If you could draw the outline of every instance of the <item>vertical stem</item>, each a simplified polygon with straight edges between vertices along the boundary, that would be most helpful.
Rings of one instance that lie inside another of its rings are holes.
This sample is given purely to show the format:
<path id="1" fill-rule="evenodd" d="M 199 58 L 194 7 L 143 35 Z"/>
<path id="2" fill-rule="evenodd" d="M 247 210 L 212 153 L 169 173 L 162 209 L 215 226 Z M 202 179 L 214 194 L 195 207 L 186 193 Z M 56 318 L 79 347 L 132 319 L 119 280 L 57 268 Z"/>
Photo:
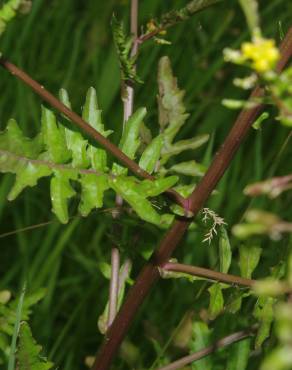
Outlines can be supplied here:
<path id="1" fill-rule="evenodd" d="M 138 4 L 139 6 L 138 0 L 131 0 L 131 34 L 133 35 L 134 39 L 134 40 L 131 52 L 131 57 L 135 57 L 137 55 L 138 49 L 138 41 L 137 43 L 138 37 Z M 126 84 L 125 87 L 124 95 L 123 99 L 124 105 L 124 124 L 132 114 L 133 113 L 134 99 L 134 89 L 130 84 Z"/>
<path id="2" fill-rule="evenodd" d="M 131 54 L 132 57 L 137 55 L 138 50 L 138 45 L 137 41 L 138 35 L 138 10 L 139 12 L 138 5 L 138 0 L 132 0 L 131 3 L 131 34 L 132 34 L 134 38 L 134 42 Z"/>
<path id="3" fill-rule="evenodd" d="M 115 247 L 113 247 L 111 251 L 111 278 L 110 282 L 109 303 L 108 320 L 107 327 L 109 328 L 114 320 L 117 313 L 118 304 L 119 284 L 120 257 L 119 250 Z"/>
<path id="4" fill-rule="evenodd" d="M 109 303 L 109 307 L 108 328 L 110 327 L 117 313 L 118 309 L 119 280 L 120 259 L 119 254 L 119 250 L 113 246 L 111 254 L 111 279 L 110 284 Z M 134 37 L 134 41 L 131 52 L 132 57 L 136 56 L 138 49 L 138 45 L 137 41 L 138 37 L 138 0 L 131 0 L 131 8 L 130 21 L 131 33 Z M 123 100 L 124 108 L 123 129 L 125 124 L 129 117 L 133 114 L 134 98 L 134 88 L 126 83 L 125 88 L 125 96 L 121 99 Z M 116 204 L 118 208 L 122 206 L 123 200 L 121 196 L 117 195 L 116 198 Z M 119 212 L 116 216 L 119 217 Z"/>
<path id="5" fill-rule="evenodd" d="M 202 349 L 197 352 L 190 355 L 184 357 L 168 365 L 162 367 L 157 370 L 178 370 L 183 368 L 183 367 L 201 359 L 213 353 L 219 349 L 223 348 L 237 342 L 245 339 L 254 335 L 254 328 L 246 330 L 237 332 L 223 338 L 214 343 L 214 344 Z"/>

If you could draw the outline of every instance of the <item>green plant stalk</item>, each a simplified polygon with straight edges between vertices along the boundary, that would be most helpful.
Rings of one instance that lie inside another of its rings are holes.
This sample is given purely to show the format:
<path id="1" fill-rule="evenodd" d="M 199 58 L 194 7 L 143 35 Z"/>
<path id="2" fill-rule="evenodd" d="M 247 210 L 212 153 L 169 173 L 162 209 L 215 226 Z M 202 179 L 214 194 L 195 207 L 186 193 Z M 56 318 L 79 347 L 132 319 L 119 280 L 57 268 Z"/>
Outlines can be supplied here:
<path id="1" fill-rule="evenodd" d="M 20 295 L 16 313 L 16 319 L 11 343 L 10 350 L 8 365 L 8 370 L 15 370 L 15 361 L 16 347 L 18 335 L 19 332 L 21 319 L 23 304 L 26 288 L 26 284 L 24 284 Z"/>
<path id="2" fill-rule="evenodd" d="M 181 241 L 191 222 L 192 221 L 184 218 L 177 218 L 173 225 L 165 235 L 156 251 L 153 254 L 138 276 L 135 283 L 130 289 L 122 306 L 111 327 L 107 333 L 104 343 L 97 354 L 92 370 L 108 370 L 113 359 L 137 311 L 145 299 L 154 284 L 160 278 L 159 267 L 163 266 L 169 259 Z M 254 121 L 263 109 L 263 105 L 258 106 L 241 112 L 225 141 L 215 156 L 211 165 L 199 184 L 188 199 L 188 207 L 193 213 L 195 217 L 204 204 L 227 169 Z M 280 47 L 281 57 L 276 70 L 280 72 L 290 60 L 292 53 L 292 26 L 285 37 Z M 263 92 L 260 88 L 256 88 L 251 95 L 252 99 L 263 96 Z"/>

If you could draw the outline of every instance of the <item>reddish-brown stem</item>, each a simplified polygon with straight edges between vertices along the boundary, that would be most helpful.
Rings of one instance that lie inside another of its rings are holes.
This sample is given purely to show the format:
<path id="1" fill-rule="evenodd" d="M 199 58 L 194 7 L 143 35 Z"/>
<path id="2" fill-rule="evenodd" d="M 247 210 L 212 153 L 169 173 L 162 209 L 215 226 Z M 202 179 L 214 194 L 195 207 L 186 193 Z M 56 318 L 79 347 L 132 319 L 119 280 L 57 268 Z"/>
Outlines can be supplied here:
<path id="1" fill-rule="evenodd" d="M 161 241 L 159 246 L 138 276 L 134 285 L 129 291 L 124 303 L 106 336 L 104 343 L 98 353 L 94 364 L 91 370 L 107 370 L 109 367 L 137 311 L 145 299 L 154 283 L 160 278 L 158 267 L 163 265 L 168 261 L 184 235 L 191 221 L 186 219 L 177 219 Z M 257 116 L 261 111 L 264 106 L 260 105 L 254 108 L 243 110 L 240 114 L 226 139 L 214 159 L 207 172 L 188 200 L 188 208 L 196 215 L 204 204 L 220 179 L 230 164 L 235 153 L 238 149 Z M 281 52 L 281 58 L 277 68 L 280 72 L 288 62 L 292 53 L 292 28 L 290 28 L 280 48 Z M 256 88 L 250 98 L 258 97 L 263 94 L 262 89 Z"/>
<path id="2" fill-rule="evenodd" d="M 189 274 L 194 276 L 206 278 L 212 280 L 229 284 L 234 285 L 239 285 L 248 287 L 252 287 L 256 280 L 248 279 L 237 276 L 216 271 L 204 268 L 184 264 L 168 262 L 161 267 L 162 273 L 165 271 L 177 272 L 182 273 Z"/>
<path id="3" fill-rule="evenodd" d="M 213 344 L 190 355 L 184 357 L 168 365 L 162 367 L 157 370 L 176 370 L 181 369 L 185 366 L 201 359 L 211 354 L 217 350 L 221 348 L 225 347 L 254 335 L 255 329 L 251 328 L 251 329 L 241 331 L 234 333 L 219 340 Z"/>
<path id="4" fill-rule="evenodd" d="M 154 180 L 155 178 L 138 166 L 136 162 L 132 160 L 126 155 L 116 146 L 109 141 L 80 117 L 78 114 L 71 110 L 62 103 L 41 85 L 27 74 L 12 63 L 2 57 L 0 59 L 0 64 L 12 74 L 21 80 L 33 90 L 45 101 L 58 111 L 63 114 L 79 127 L 85 134 L 94 139 L 120 162 L 124 165 L 140 178 Z M 186 208 L 186 200 L 173 189 L 170 189 L 165 192 L 169 197 L 184 208 Z"/>

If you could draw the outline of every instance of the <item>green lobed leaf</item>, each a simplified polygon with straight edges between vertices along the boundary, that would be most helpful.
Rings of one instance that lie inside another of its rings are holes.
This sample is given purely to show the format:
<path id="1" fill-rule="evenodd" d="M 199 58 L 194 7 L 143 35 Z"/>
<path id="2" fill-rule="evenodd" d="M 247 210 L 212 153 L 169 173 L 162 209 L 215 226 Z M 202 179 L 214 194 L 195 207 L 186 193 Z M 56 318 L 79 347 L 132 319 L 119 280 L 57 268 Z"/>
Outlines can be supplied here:
<path id="1" fill-rule="evenodd" d="M 172 176 L 158 179 L 152 182 L 148 180 L 144 182 L 122 176 L 109 184 L 105 174 L 108 170 L 107 163 L 107 154 L 103 149 L 95 148 L 82 138 L 81 134 L 59 125 L 53 112 L 42 106 L 42 132 L 34 139 L 25 138 L 15 121 L 11 120 L 6 130 L 0 134 L 0 171 L 16 173 L 16 182 L 9 195 L 9 199 L 14 199 L 27 186 L 34 186 L 40 178 L 52 175 L 50 191 L 51 191 L 52 210 L 62 223 L 67 223 L 69 218 L 68 209 L 68 200 L 76 194 L 70 183 L 71 179 L 81 184 L 81 200 L 79 206 L 80 213 L 86 217 L 92 209 L 102 207 L 104 191 L 110 187 L 123 196 L 142 219 L 163 227 L 168 227 L 174 219 L 174 215 L 170 214 L 161 215 L 156 211 L 147 197 L 155 197 L 174 185 L 178 181 L 178 177 Z M 120 142 L 121 149 L 133 159 L 140 144 L 139 130 L 146 113 L 146 108 L 140 108 L 129 118 Z M 87 94 L 85 106 L 83 110 L 83 117 L 93 126 L 106 136 L 109 132 L 104 130 L 97 104 L 96 91 L 91 87 Z M 159 135 L 146 150 L 141 160 L 148 169 L 152 171 L 160 155 L 163 137 Z M 70 107 L 70 101 L 67 91 L 63 89 L 60 92 L 60 97 L 65 106 Z M 117 173 L 126 173 L 128 170 L 114 163 L 113 170 Z M 113 185 L 116 180 L 117 184 Z"/>
<path id="2" fill-rule="evenodd" d="M 90 159 L 92 168 L 96 171 L 101 172 L 106 172 L 108 171 L 107 162 L 107 156 L 106 151 L 102 149 L 98 149 L 90 145 L 87 150 L 87 154 Z"/>
<path id="3" fill-rule="evenodd" d="M 251 278 L 253 273 L 259 262 L 262 251 L 263 250 L 259 247 L 255 246 L 251 246 L 241 245 L 239 248 L 239 263 L 241 274 L 241 276 L 247 278 Z"/>
<path id="4" fill-rule="evenodd" d="M 37 135 L 34 139 L 26 138 L 17 123 L 14 119 L 10 119 L 7 124 L 6 129 L 2 132 L 0 132 L 0 149 L 5 151 L 12 152 L 18 155 L 27 157 L 32 159 L 37 158 L 38 154 L 43 150 L 43 139 L 42 134 Z"/>
<path id="5" fill-rule="evenodd" d="M 157 137 L 153 139 L 143 152 L 139 162 L 139 166 L 146 171 L 151 174 L 155 169 L 156 165 L 160 158 L 161 152 L 164 142 L 163 136 L 162 135 L 158 135 Z"/>
<path id="6" fill-rule="evenodd" d="M 247 368 L 251 347 L 251 341 L 250 337 L 240 341 L 232 345 L 229 351 L 228 359 L 227 363 L 226 370 L 246 370 Z"/>
<path id="7" fill-rule="evenodd" d="M 190 344 L 190 353 L 194 353 L 210 345 L 211 339 L 211 331 L 208 327 L 206 323 L 202 321 L 195 321 L 192 326 L 192 338 Z M 204 358 L 194 362 L 191 366 L 191 370 L 212 370 L 212 362 L 211 358 L 208 356 Z"/>
<path id="8" fill-rule="evenodd" d="M 18 363 L 18 370 L 47 370 L 52 369 L 53 363 L 47 361 L 44 357 L 40 355 L 42 348 L 34 339 L 32 335 L 31 330 L 29 326 L 26 322 L 23 322 L 20 327 L 19 338 L 19 344 L 17 353 Z"/>
<path id="9" fill-rule="evenodd" d="M 198 176 L 200 177 L 204 175 L 206 171 L 206 167 L 205 166 L 201 164 L 196 162 L 195 160 L 190 160 L 192 161 L 182 162 L 174 165 L 170 167 L 167 171 L 170 172 L 170 171 L 189 176 L 194 176 L 192 177 Z"/>
<path id="10" fill-rule="evenodd" d="M 146 108 L 139 108 L 128 120 L 125 125 L 125 126 L 119 146 L 120 148 L 129 158 L 134 159 L 137 151 L 140 145 L 141 141 L 139 133 L 141 124 L 147 112 Z M 118 175 L 124 175 L 127 173 L 127 169 L 115 163 L 114 162 L 113 169 L 113 174 Z"/>
<path id="11" fill-rule="evenodd" d="M 64 131 L 60 130 L 59 129 L 56 119 L 55 114 L 51 111 L 43 106 L 42 109 L 42 115 L 41 119 L 43 136 L 46 149 L 49 152 L 50 160 L 56 163 L 65 163 L 69 160 L 71 156 L 69 151 L 66 145 L 66 141 Z"/>
<path id="12" fill-rule="evenodd" d="M 97 176 L 94 174 L 82 174 L 80 180 L 82 188 L 81 199 L 79 206 L 79 210 L 82 216 L 87 216 L 92 209 L 99 208 L 103 207 L 103 200 L 104 192 L 109 188 L 108 179 L 108 175 L 103 175 Z"/>
<path id="13" fill-rule="evenodd" d="M 139 134 L 140 126 L 142 122 L 145 117 L 147 112 L 145 107 L 137 109 L 133 114 L 128 120 L 125 125 L 125 128 L 119 145 L 122 151 L 128 156 L 132 159 L 134 159 L 137 150 L 140 144 L 140 139 Z"/>
<path id="14" fill-rule="evenodd" d="M 17 12 L 21 12 L 22 8 L 22 7 L 26 5 L 26 7 L 29 11 L 31 3 L 26 0 L 27 1 L 21 0 L 10 0 L 1 6 L 0 11 L 0 35 L 5 31 L 7 23 L 8 23 L 16 16 Z M 28 3 L 27 5 L 24 3 Z"/>
<path id="15" fill-rule="evenodd" d="M 220 271 L 224 273 L 227 273 L 231 264 L 232 256 L 231 246 L 227 232 L 224 226 L 220 226 L 219 237 L 219 253 Z"/>
<path id="16" fill-rule="evenodd" d="M 165 139 L 166 144 L 171 144 L 175 136 L 179 130 L 184 124 L 189 115 L 187 113 L 183 102 L 184 92 L 177 87 L 177 80 L 174 76 L 172 70 L 170 61 L 168 57 L 165 56 L 160 59 L 158 67 L 158 73 L 159 95 L 158 99 L 159 111 L 159 123 Z"/>
<path id="17" fill-rule="evenodd" d="M 168 176 L 170 177 L 161 178 L 154 180 L 144 180 L 137 185 L 139 191 L 147 197 L 152 197 L 157 196 L 162 193 L 171 188 L 178 182 L 179 178 L 176 176 Z"/>
<path id="18" fill-rule="evenodd" d="M 60 221 L 65 224 L 69 221 L 68 211 L 68 200 L 74 196 L 75 192 L 70 183 L 70 179 L 76 179 L 76 175 L 73 171 L 69 171 L 65 174 L 55 169 L 54 174 L 55 176 L 51 180 L 51 184 L 50 189 L 52 205 L 52 210 L 56 215 Z"/>
<path id="19" fill-rule="evenodd" d="M 175 143 L 170 145 L 168 144 L 165 145 L 162 151 L 162 163 L 166 162 L 170 156 L 177 155 L 186 150 L 195 149 L 199 148 L 209 140 L 209 135 L 207 134 L 203 134 L 192 138 L 191 139 L 181 140 Z"/>
<path id="20" fill-rule="evenodd" d="M 222 287 L 220 283 L 214 283 L 209 289 L 208 287 L 208 291 L 210 295 L 210 299 L 208 311 L 210 319 L 212 320 L 216 318 L 222 311 L 224 306 L 224 300 L 222 292 Z"/>
<path id="21" fill-rule="evenodd" d="M 9 351 L 9 347 L 8 343 L 10 343 L 14 332 L 16 323 L 19 318 L 19 309 L 21 306 L 21 313 L 20 320 L 28 320 L 32 312 L 32 308 L 38 301 L 44 297 L 45 293 L 45 289 L 40 289 L 32 293 L 22 294 L 16 298 L 12 300 L 7 300 L 1 303 L 0 304 L 0 348 L 4 353 L 7 358 Z M 23 302 L 21 302 L 23 297 Z"/>
<path id="22" fill-rule="evenodd" d="M 121 197 L 127 201 L 138 215 L 140 217 L 144 220 L 153 224 L 160 225 L 161 220 L 161 216 L 155 210 L 152 206 L 151 203 L 140 190 L 136 182 L 137 180 L 133 178 L 123 176 L 119 176 L 109 180 L 110 185 Z"/>
<path id="23" fill-rule="evenodd" d="M 177 79 L 174 77 L 170 61 L 168 57 L 162 57 L 159 62 L 158 73 L 159 97 L 158 95 L 159 122 L 164 140 L 164 145 L 161 152 L 162 157 L 160 163 L 162 165 L 166 163 L 171 156 L 177 155 L 186 150 L 195 149 L 199 148 L 202 145 L 209 139 L 209 135 L 205 134 L 197 136 L 193 138 L 185 140 L 181 140 L 173 144 L 175 137 L 186 121 L 189 115 L 186 113 L 186 109 L 183 101 L 184 95 L 184 91 L 179 89 L 177 85 Z M 195 169 L 190 167 L 186 170 L 186 164 L 184 169 L 181 165 L 181 170 L 187 171 L 189 173 Z"/>
<path id="24" fill-rule="evenodd" d="M 234 314 L 238 312 L 241 308 L 243 299 L 250 296 L 251 295 L 251 291 L 245 292 L 241 290 L 237 289 L 232 295 L 231 298 L 231 302 L 227 305 L 226 310 L 229 312 Z"/>
<path id="25" fill-rule="evenodd" d="M 96 90 L 92 87 L 90 87 L 87 93 L 85 103 L 82 114 L 82 118 L 87 122 L 102 135 L 105 137 L 109 136 L 113 131 L 111 130 L 105 130 L 104 125 L 102 121 L 102 112 L 98 107 L 97 95 Z"/>
<path id="26" fill-rule="evenodd" d="M 269 337 L 272 323 L 274 319 L 274 306 L 276 302 L 276 299 L 271 297 L 260 297 L 257 302 L 254 308 L 253 314 L 255 318 L 259 320 L 260 325 L 257 331 L 257 334 L 255 342 L 255 347 L 256 349 L 260 348 L 265 340 Z"/>
<path id="27" fill-rule="evenodd" d="M 71 152 L 72 160 L 72 166 L 78 168 L 87 168 L 89 164 L 89 160 L 87 156 L 87 151 L 88 141 L 84 139 L 80 132 L 74 131 L 70 129 L 66 128 L 64 130 L 65 134 L 66 142 L 68 148 Z M 60 99 L 64 105 L 71 109 L 71 105 L 68 93 L 65 89 L 60 89 L 59 94 Z"/>
<path id="28" fill-rule="evenodd" d="M 52 173 L 52 169 L 47 166 L 42 164 L 26 163 L 22 163 L 22 167 L 18 161 L 19 165 L 16 174 L 15 182 L 13 186 L 8 195 L 8 200 L 12 201 L 21 193 L 24 188 L 28 186 L 32 187 L 35 186 L 40 178 L 50 176 Z"/>

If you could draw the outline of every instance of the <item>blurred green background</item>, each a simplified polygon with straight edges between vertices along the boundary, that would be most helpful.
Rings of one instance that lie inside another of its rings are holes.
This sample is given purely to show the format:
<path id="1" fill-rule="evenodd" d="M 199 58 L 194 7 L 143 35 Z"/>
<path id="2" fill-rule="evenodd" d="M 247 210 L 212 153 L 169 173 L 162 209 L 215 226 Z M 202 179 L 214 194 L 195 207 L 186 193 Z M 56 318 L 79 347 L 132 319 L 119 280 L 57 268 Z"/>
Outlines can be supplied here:
<path id="1" fill-rule="evenodd" d="M 41 181 L 41 186 L 26 190 L 14 203 L 8 203 L 6 197 L 13 181 L 13 176 L 0 176 L 0 289 L 9 289 L 16 295 L 26 279 L 28 283 L 28 290 L 33 291 L 40 287 L 47 287 L 46 298 L 34 309 L 32 328 L 34 335 L 44 347 L 46 354 L 63 370 L 83 369 L 85 357 L 94 354 L 103 339 L 97 328 L 97 320 L 107 302 L 108 282 L 98 268 L 98 262 L 109 262 L 111 240 L 112 220 L 110 212 L 95 212 L 85 219 L 75 216 L 74 207 L 71 213 L 74 218 L 65 226 L 58 223 L 50 211 L 48 181 Z M 115 130 L 111 140 L 118 144 L 122 122 L 122 106 L 120 98 L 120 78 L 118 62 L 112 39 L 110 20 L 113 12 L 128 25 L 130 1 L 72 0 L 34 0 L 31 14 L 12 21 L 0 43 L 1 50 L 6 57 L 23 69 L 56 95 L 61 87 L 68 89 L 74 110 L 80 112 L 88 86 L 97 88 L 99 101 L 107 128 Z M 169 55 L 180 86 L 186 90 L 185 101 L 190 117 L 180 136 L 184 139 L 199 133 L 210 133 L 211 145 L 184 157 L 208 163 L 230 128 L 237 113 L 226 109 L 221 103 L 222 98 L 242 98 L 246 94 L 232 85 L 233 78 L 245 73 L 244 69 L 223 63 L 222 53 L 223 47 L 238 47 L 242 41 L 249 37 L 244 17 L 236 1 L 227 0 L 197 15 L 190 20 L 169 30 L 166 37 L 172 42 L 171 46 L 158 45 L 150 41 L 141 48 L 138 63 L 138 71 L 145 83 L 136 89 L 135 107 L 146 106 L 148 110 L 146 124 L 157 134 L 158 128 L 156 96 L 157 92 L 157 64 L 160 56 Z M 191 285 L 184 281 L 160 281 L 139 313 L 129 334 L 125 358 L 116 362 L 114 369 L 149 368 L 160 354 L 176 350 L 166 343 L 186 312 L 193 309 L 196 315 L 209 301 L 201 291 L 202 283 Z M 242 193 L 243 188 L 249 183 L 275 175 L 287 174 L 291 167 L 292 149 L 288 130 L 271 119 L 267 121 L 264 130 L 251 132 L 208 205 L 224 218 L 230 227 L 239 221 L 251 202 Z M 38 132 L 40 124 L 40 100 L 25 86 L 2 69 L 0 73 L 0 128 L 4 129 L 8 118 L 15 117 L 26 134 L 33 135 Z M 130 219 L 125 224 L 121 246 L 124 255 L 130 254 L 134 261 L 133 278 L 144 262 L 133 236 L 138 235 L 143 241 L 143 249 L 155 246 L 163 232 Z M 261 1 L 260 5 L 263 34 L 278 41 L 291 23 L 292 3 L 286 0 Z M 202 234 L 195 231 L 189 233 L 176 255 L 181 261 L 211 267 L 216 259 L 216 244 L 209 247 L 202 243 Z M 149 19 L 186 4 L 187 0 L 140 0 L 139 23 L 145 25 Z M 272 203 L 261 197 L 251 204 L 276 213 L 289 220 L 289 194 Z M 273 242 L 263 239 L 265 246 L 263 262 L 258 274 L 264 276 L 271 258 L 278 259 L 282 252 L 282 246 L 289 241 Z M 238 324 L 226 314 L 216 322 L 220 335 L 230 333 Z M 26 227 L 49 221 L 53 223 L 27 231 L 16 231 Z M 225 355 L 221 353 L 218 369 L 223 369 Z M 256 357 L 250 369 L 256 369 L 259 361 Z M 130 365 L 130 351 L 137 366 Z M 233 240 L 234 255 L 238 242 Z M 2 235 L 15 230 L 13 236 Z M 233 272 L 238 272 L 238 267 L 234 263 Z"/>

